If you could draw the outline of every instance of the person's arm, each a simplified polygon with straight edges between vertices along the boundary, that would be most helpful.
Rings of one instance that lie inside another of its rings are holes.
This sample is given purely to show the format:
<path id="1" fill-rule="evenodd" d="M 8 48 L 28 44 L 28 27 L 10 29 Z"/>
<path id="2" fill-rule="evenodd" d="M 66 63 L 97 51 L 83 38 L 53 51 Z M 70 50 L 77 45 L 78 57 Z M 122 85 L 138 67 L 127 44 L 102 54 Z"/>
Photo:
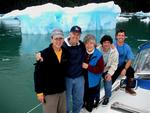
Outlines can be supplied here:
<path id="1" fill-rule="evenodd" d="M 104 78 L 105 78 L 105 80 L 109 81 L 113 78 L 112 77 L 118 66 L 119 55 L 117 49 L 116 50 L 114 46 L 113 51 L 110 55 L 109 60 L 108 58 L 108 63 L 112 63 L 108 65 L 110 65 L 108 68 L 108 70 Z M 106 66 L 107 66 L 107 65 L 106 64 Z"/>
<path id="2" fill-rule="evenodd" d="M 124 68 L 121 73 L 122 76 L 123 74 L 123 77 L 126 73 L 126 72 L 131 65 L 132 65 L 132 61 L 134 58 L 133 52 L 132 52 L 131 48 L 127 45 L 126 49 L 127 51 L 127 60 Z"/>
<path id="3" fill-rule="evenodd" d="M 127 69 L 131 66 L 132 62 L 131 60 L 128 60 L 126 64 L 125 65 L 124 69 L 122 70 L 120 75 L 125 76 L 126 74 Z"/>
<path id="4" fill-rule="evenodd" d="M 110 60 L 111 64 L 108 70 L 108 74 L 112 76 L 116 70 L 118 66 L 119 58 L 119 54 L 117 50 L 117 49 L 114 48 L 113 52 L 109 58 L 111 59 L 107 59 Z M 110 61 L 108 61 L 108 62 L 109 62 Z"/>
<path id="5" fill-rule="evenodd" d="M 43 79 L 41 75 L 42 67 L 42 63 L 38 61 L 38 62 L 33 65 L 35 65 L 34 76 L 34 80 L 35 92 L 37 93 L 37 97 L 40 102 L 44 103 L 45 97 L 43 93 Z"/>
<path id="6" fill-rule="evenodd" d="M 124 68 L 126 71 L 132 64 L 132 60 L 128 60 Z"/>

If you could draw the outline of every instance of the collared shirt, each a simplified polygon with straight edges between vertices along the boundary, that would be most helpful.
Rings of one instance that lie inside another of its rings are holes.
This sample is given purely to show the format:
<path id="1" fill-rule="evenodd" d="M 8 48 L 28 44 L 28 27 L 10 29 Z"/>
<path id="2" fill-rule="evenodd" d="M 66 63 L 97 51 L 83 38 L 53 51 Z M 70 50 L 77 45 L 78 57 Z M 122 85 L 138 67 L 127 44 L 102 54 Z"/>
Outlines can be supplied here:
<path id="1" fill-rule="evenodd" d="M 59 63 L 61 62 L 62 49 L 59 51 L 54 51 L 58 59 Z"/>
<path id="2" fill-rule="evenodd" d="M 70 37 L 68 37 L 63 40 L 66 42 L 67 46 L 71 47 L 72 46 L 69 42 Z M 77 45 L 80 45 L 80 42 L 77 42 Z"/>

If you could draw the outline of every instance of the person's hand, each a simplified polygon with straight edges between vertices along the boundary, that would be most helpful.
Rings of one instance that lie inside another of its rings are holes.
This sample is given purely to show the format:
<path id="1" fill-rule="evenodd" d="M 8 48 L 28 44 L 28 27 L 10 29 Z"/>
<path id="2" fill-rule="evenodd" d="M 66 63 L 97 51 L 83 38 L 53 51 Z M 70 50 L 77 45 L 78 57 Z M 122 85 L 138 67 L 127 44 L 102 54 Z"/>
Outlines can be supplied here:
<path id="1" fill-rule="evenodd" d="M 126 74 L 126 69 L 124 69 L 122 70 L 120 75 L 123 76 L 127 75 Z"/>
<path id="2" fill-rule="evenodd" d="M 87 63 L 83 63 L 82 66 L 82 68 L 87 69 L 88 68 L 88 64 Z"/>
<path id="3" fill-rule="evenodd" d="M 45 103 L 45 96 L 43 95 L 37 95 L 38 100 L 42 103 Z"/>
<path id="4" fill-rule="evenodd" d="M 40 61 L 43 62 L 43 57 L 42 59 L 41 53 L 37 53 L 35 57 L 36 59 L 36 61 Z"/>
<path id="5" fill-rule="evenodd" d="M 114 44 L 111 44 L 111 48 L 114 49 L 115 48 Z"/>
<path id="6" fill-rule="evenodd" d="M 106 74 L 105 76 L 105 80 L 110 81 L 111 79 L 111 75 L 110 74 Z"/>

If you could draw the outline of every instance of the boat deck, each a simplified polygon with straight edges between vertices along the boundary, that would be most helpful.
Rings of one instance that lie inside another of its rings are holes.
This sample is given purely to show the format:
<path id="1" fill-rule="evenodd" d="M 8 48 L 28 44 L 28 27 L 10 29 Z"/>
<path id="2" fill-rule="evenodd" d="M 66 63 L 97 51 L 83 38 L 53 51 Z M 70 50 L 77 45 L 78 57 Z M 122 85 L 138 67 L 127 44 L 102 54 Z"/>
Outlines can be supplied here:
<path id="1" fill-rule="evenodd" d="M 125 92 L 126 91 L 122 88 L 120 88 L 118 89 L 113 91 L 112 96 L 110 99 L 109 104 L 106 106 L 102 106 L 100 103 L 99 106 L 92 111 L 92 113 L 130 113 L 128 112 L 127 112 L 120 110 L 112 109 L 111 106 L 113 103 L 118 102 L 124 105 L 126 105 L 132 108 L 138 109 L 138 112 L 134 112 L 135 113 L 150 113 L 150 90 L 143 89 L 139 87 L 135 90 L 137 93 L 137 95 L 135 96 L 129 94 Z M 104 90 L 102 88 L 101 95 L 101 99 L 104 94 Z M 85 109 L 83 111 L 82 109 L 80 113 L 87 113 Z M 133 112 L 129 112 L 131 113 L 133 113 Z M 141 110 L 142 112 L 139 111 Z"/>

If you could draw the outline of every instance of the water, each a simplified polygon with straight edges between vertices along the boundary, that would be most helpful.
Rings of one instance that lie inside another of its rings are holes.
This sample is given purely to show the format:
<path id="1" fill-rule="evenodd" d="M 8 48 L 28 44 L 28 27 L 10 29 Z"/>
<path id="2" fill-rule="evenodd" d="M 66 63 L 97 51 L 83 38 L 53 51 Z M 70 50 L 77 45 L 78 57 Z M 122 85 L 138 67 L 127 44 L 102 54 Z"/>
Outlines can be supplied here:
<path id="1" fill-rule="evenodd" d="M 33 77 L 34 66 L 33 65 L 35 61 L 34 56 L 36 52 L 48 46 L 50 41 L 49 35 L 22 35 L 20 31 L 20 27 L 15 25 L 11 26 L 1 23 L 0 26 L 0 113 L 27 113 L 30 109 L 38 104 L 34 90 Z M 150 40 L 150 24 L 145 24 L 140 22 L 137 18 L 134 18 L 128 22 L 120 23 L 117 24 L 117 29 L 122 28 L 126 30 L 127 32 L 127 41 L 131 46 L 135 54 L 136 54 L 138 46 L 148 40 Z M 84 32 L 81 38 L 82 40 L 86 33 L 91 33 L 96 35 L 97 39 L 97 43 L 99 43 L 100 38 L 103 34 L 107 34 L 106 33 L 110 35 L 114 38 L 115 32 L 115 30 L 109 30 L 105 31 L 92 31 Z M 34 111 L 31 113 L 41 113 L 42 109 L 43 108 L 39 107 Z M 65 33 L 65 36 L 67 36 L 67 33 Z"/>

